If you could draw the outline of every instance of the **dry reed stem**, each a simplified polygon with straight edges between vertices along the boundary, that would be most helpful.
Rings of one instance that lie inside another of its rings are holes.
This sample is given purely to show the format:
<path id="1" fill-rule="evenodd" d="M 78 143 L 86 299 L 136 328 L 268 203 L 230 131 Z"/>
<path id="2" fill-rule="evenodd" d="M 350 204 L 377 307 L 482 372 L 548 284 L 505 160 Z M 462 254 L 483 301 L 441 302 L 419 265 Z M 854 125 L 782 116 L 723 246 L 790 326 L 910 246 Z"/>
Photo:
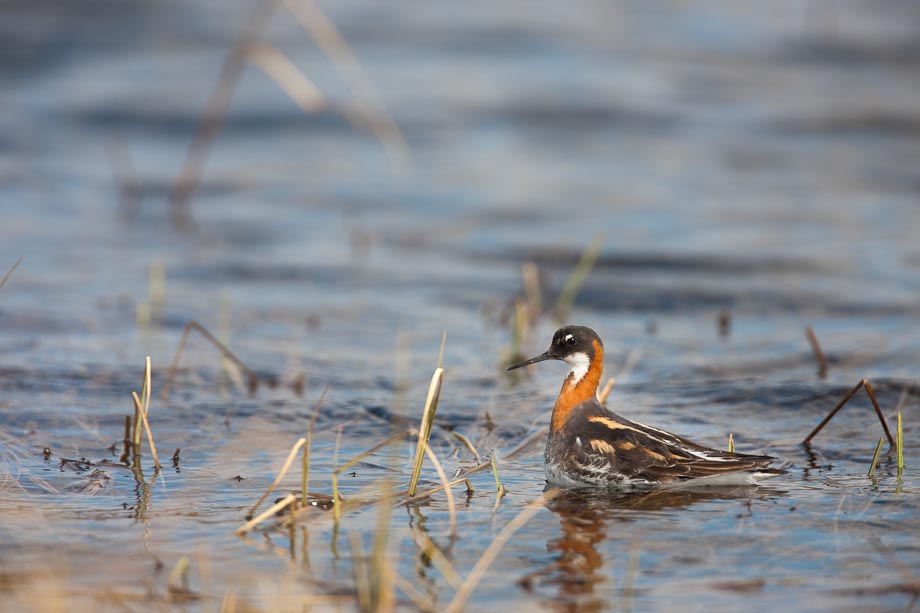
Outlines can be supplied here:
<path id="1" fill-rule="evenodd" d="M 257 42 L 250 45 L 245 52 L 247 60 L 258 67 L 278 85 L 299 108 L 307 113 L 314 113 L 328 106 L 325 96 L 313 82 L 284 54 L 276 48 L 264 43 Z"/>
<path id="2" fill-rule="evenodd" d="M 253 506 L 247 514 L 247 519 L 251 519 L 254 512 L 259 506 L 271 493 L 278 486 L 289 469 L 298 451 L 306 442 L 306 438 L 300 438 L 293 446 L 283 466 L 273 482 Z"/>
<path id="3" fill-rule="evenodd" d="M 495 502 L 493 506 L 493 514 L 497 511 L 501 500 L 506 492 L 500 480 L 497 465 L 497 451 L 493 450 L 491 458 L 491 463 L 497 491 Z"/>
<path id="4" fill-rule="evenodd" d="M 424 446 L 425 452 L 435 468 L 441 480 L 447 500 L 451 532 L 452 536 L 456 534 L 456 511 L 453 493 L 448 480 L 441 464 L 433 451 L 426 442 Z"/>
<path id="5" fill-rule="evenodd" d="M 436 367 L 431 380 L 419 430 L 417 447 L 413 465 L 413 470 L 410 480 L 407 496 L 411 497 L 415 495 L 424 457 L 424 450 L 428 443 L 436 412 L 443 379 L 444 368 Z"/>
<path id="6" fill-rule="evenodd" d="M 371 592 L 374 611 L 392 611 L 395 598 L 395 578 L 397 574 L 399 549 L 398 538 L 396 544 L 396 550 L 391 561 L 387 560 L 388 548 L 390 541 L 390 531 L 392 500 L 389 479 L 385 479 L 382 487 L 381 502 L 378 506 L 377 523 L 371 549 L 371 563 L 370 574 Z"/>
<path id="7" fill-rule="evenodd" d="M 890 432 L 886 421 L 876 397 L 872 386 L 868 379 L 864 379 L 863 384 L 875 411 L 881 423 L 886 436 L 890 445 L 894 444 L 893 438 Z"/>
<path id="8" fill-rule="evenodd" d="M 902 477 L 904 467 L 903 444 L 903 440 L 902 419 L 901 412 L 898 413 L 896 446 L 897 446 L 897 475 L 899 479 Z"/>
<path id="9" fill-rule="evenodd" d="M 445 329 L 442 334 L 442 338 L 439 350 L 439 353 L 437 363 L 437 368 L 442 368 L 443 358 L 446 342 L 447 332 Z"/>
<path id="10" fill-rule="evenodd" d="M 250 369 L 228 348 L 215 337 L 201 324 L 194 320 L 187 323 L 185 327 L 162 389 L 160 396 L 161 400 L 167 400 L 169 392 L 191 331 L 196 330 L 226 358 L 232 362 L 246 374 L 251 392 L 257 386 L 259 379 L 258 375 Z"/>
<path id="11" fill-rule="evenodd" d="M 151 358 L 148 354 L 145 359 L 145 383 L 146 393 L 144 397 L 143 412 L 142 418 L 145 429 L 147 433 L 152 454 L 154 458 L 156 470 L 158 471 L 160 467 L 159 461 L 148 420 L 152 389 L 152 369 Z"/>
<path id="12" fill-rule="evenodd" d="M 453 431 L 450 434 L 464 445 L 474 456 L 476 462 L 481 462 L 481 456 L 473 445 L 467 437 L 457 432 Z"/>
<path id="13" fill-rule="evenodd" d="M 606 404 L 608 398 L 615 384 L 615 377 L 610 377 L 605 385 L 601 391 L 598 395 L 598 401 L 602 404 Z"/>
<path id="14" fill-rule="evenodd" d="M 176 227 L 185 228 L 193 225 L 189 209 L 191 197 L 199 186 L 211 145 L 221 130 L 234 93 L 246 65 L 246 52 L 262 35 L 278 5 L 281 0 L 261 0 L 250 15 L 239 38 L 235 41 L 234 46 L 223 62 L 218 79 L 208 98 L 200 123 L 186 154 L 181 171 L 170 198 L 172 220 Z"/>
<path id="15" fill-rule="evenodd" d="M 537 512 L 543 508 L 546 502 L 559 495 L 560 490 L 545 493 L 545 494 L 527 504 L 523 510 L 507 524 L 493 540 L 480 557 L 446 609 L 446 613 L 456 613 L 462 611 L 467 601 L 487 570 L 501 550 L 514 534 L 519 529 L 531 519 Z"/>
<path id="16" fill-rule="evenodd" d="M 733 433 L 730 432 L 728 439 L 728 446 L 727 450 L 730 454 L 735 452 L 735 445 L 733 437 Z"/>
<path id="17" fill-rule="evenodd" d="M 338 427 L 333 453 L 333 463 L 332 461 L 333 470 L 331 476 L 332 502 L 333 506 L 333 515 L 335 524 L 337 528 L 341 513 L 341 504 L 339 499 L 338 484 L 338 473 L 336 469 L 338 462 L 338 457 L 340 445 L 342 437 L 342 427 Z"/>
<path id="18" fill-rule="evenodd" d="M 506 459 L 512 459 L 517 457 L 534 443 L 547 436 L 547 431 L 544 429 L 540 429 L 531 434 L 527 439 L 520 443 L 505 456 Z M 491 467 L 491 460 L 487 460 L 475 466 L 460 471 L 457 476 L 466 476 L 486 470 Z"/>
<path id="19" fill-rule="evenodd" d="M 234 534 L 242 534 L 248 531 L 265 520 L 296 501 L 296 495 L 290 492 L 289 494 L 257 516 L 251 519 L 237 529 Z"/>
<path id="20" fill-rule="evenodd" d="M 302 475 L 301 474 L 302 494 L 302 505 L 306 508 L 308 501 L 309 469 L 312 446 L 312 438 L 315 425 L 323 402 L 329 389 L 329 385 L 326 385 L 315 405 L 314 409 L 307 432 L 306 443 L 303 448 Z"/>
<path id="21" fill-rule="evenodd" d="M 139 405 L 135 405 L 134 415 L 132 429 L 131 439 L 133 447 L 133 454 L 135 455 L 140 453 L 141 438 L 141 424 L 142 422 L 140 414 L 143 406 L 143 400 Z M 146 377 L 146 370 L 144 376 L 142 383 L 141 400 L 145 397 L 148 392 Z"/>
<path id="22" fill-rule="evenodd" d="M 333 65 L 351 89 L 362 108 L 361 116 L 354 119 L 366 121 L 378 140 L 382 143 L 397 171 L 401 176 L 411 166 L 408 143 L 350 47 L 331 21 L 312 0 L 286 0 L 286 5 L 298 21 L 316 43 L 332 61 Z"/>
<path id="23" fill-rule="evenodd" d="M 542 310 L 542 298 L 540 289 L 539 270 L 536 264 L 532 262 L 525 262 L 522 267 L 522 273 L 524 290 L 527 306 L 530 313 L 530 321 L 536 321 Z"/>
<path id="24" fill-rule="evenodd" d="M 151 451 L 154 461 L 155 471 L 160 471 L 160 464 L 150 428 L 146 412 L 143 409 L 141 401 L 136 392 L 132 392 L 132 396 L 136 411 L 140 414 L 143 425 L 146 432 Z"/>
<path id="25" fill-rule="evenodd" d="M 872 478 L 876 469 L 879 460 L 882 447 L 884 442 L 884 438 L 880 437 L 874 452 L 873 456 L 867 475 L 868 477 Z"/>
<path id="26" fill-rule="evenodd" d="M 859 381 L 845 396 L 812 431 L 803 441 L 803 444 L 808 444 L 814 436 L 820 432 L 823 428 L 850 399 L 863 387 L 864 380 Z"/>
<path id="27" fill-rule="evenodd" d="M 416 433 L 414 429 L 410 429 L 393 435 L 387 439 L 363 452 L 347 462 L 339 466 L 335 470 L 336 473 L 341 473 L 382 448 Z"/>
<path id="28" fill-rule="evenodd" d="M 818 375 L 822 379 L 826 377 L 828 369 L 828 361 L 811 326 L 807 326 L 805 332 L 809 343 L 819 367 Z"/>
<path id="29" fill-rule="evenodd" d="M 874 409 L 881 423 L 890 445 L 894 446 L 895 442 L 891 434 L 886 421 L 872 389 L 871 385 L 867 379 L 863 379 L 857 383 L 812 431 L 801 443 L 805 445 L 809 444 L 813 437 L 819 433 L 836 414 L 861 388 L 865 387 Z"/>
<path id="30" fill-rule="evenodd" d="M 445 484 L 442 484 L 421 492 L 417 492 L 414 496 L 408 497 L 395 506 L 404 506 L 410 503 L 427 498 L 440 491 L 445 489 Z M 462 483 L 467 487 L 466 492 L 470 493 L 474 491 L 471 483 L 468 479 L 461 477 L 449 482 L 446 486 L 451 488 Z M 399 492 L 398 495 L 406 495 L 408 492 Z"/>
<path id="31" fill-rule="evenodd" d="M 564 321 L 572 307 L 576 298 L 602 250 L 604 242 L 604 234 L 599 234 L 587 245 L 579 260 L 566 280 L 555 306 L 554 312 L 558 320 Z"/>
<path id="32" fill-rule="evenodd" d="M 11 267 L 0 281 L 0 289 L 4 286 L 13 273 L 15 269 L 19 266 L 23 259 L 21 255 L 20 257 Z"/>

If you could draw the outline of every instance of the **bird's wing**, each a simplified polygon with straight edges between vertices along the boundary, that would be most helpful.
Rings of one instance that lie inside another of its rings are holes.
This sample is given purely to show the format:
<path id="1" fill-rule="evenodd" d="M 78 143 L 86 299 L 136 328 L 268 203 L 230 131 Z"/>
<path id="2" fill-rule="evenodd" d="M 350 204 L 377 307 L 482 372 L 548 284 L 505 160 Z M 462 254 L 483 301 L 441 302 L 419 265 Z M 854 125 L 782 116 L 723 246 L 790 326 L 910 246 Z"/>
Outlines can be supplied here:
<path id="1" fill-rule="evenodd" d="M 770 459 L 765 456 L 748 456 L 741 454 L 733 454 L 703 447 L 694 443 L 689 446 L 683 445 L 680 440 L 662 431 L 643 428 L 638 424 L 618 419 L 614 416 L 592 415 L 585 420 L 575 442 L 572 460 L 583 473 L 595 475 L 608 474 L 612 482 L 619 475 L 628 479 L 653 483 L 666 483 L 674 481 L 749 470 L 766 466 Z"/>

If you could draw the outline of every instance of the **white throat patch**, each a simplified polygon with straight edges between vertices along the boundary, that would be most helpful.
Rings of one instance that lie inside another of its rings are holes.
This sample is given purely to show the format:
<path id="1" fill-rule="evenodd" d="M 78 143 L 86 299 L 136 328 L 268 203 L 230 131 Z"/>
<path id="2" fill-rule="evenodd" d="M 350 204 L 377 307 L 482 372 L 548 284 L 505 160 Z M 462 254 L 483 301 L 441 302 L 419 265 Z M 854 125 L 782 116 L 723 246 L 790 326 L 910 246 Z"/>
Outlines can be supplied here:
<path id="1" fill-rule="evenodd" d="M 590 366 L 590 358 L 585 352 L 579 352 L 566 357 L 564 361 L 570 366 L 569 375 L 571 374 L 570 385 L 573 386 L 577 385 L 587 373 Z"/>

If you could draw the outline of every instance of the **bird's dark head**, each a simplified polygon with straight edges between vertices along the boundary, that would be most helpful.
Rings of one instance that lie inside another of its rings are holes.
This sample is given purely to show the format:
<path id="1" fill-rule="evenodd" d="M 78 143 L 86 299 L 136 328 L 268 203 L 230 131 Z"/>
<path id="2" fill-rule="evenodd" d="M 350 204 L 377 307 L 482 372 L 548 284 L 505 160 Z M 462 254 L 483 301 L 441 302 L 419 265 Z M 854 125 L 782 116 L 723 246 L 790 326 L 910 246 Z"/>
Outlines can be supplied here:
<path id="1" fill-rule="evenodd" d="M 571 366 L 582 366 L 586 369 L 599 352 L 603 353 L 603 344 L 597 333 L 589 327 L 570 325 L 559 328 L 555 333 L 549 349 L 544 353 L 511 366 L 506 370 L 511 370 L 535 363 L 547 360 L 563 360 Z"/>

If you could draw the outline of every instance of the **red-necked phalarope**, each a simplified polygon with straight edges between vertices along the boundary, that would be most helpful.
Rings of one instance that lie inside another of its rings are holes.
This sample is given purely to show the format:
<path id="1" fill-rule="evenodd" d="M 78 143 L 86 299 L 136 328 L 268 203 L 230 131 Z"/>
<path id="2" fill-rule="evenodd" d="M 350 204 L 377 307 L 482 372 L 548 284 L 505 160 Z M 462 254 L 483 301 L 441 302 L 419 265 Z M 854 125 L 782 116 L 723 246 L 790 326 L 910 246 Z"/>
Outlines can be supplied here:
<path id="1" fill-rule="evenodd" d="M 603 369 L 603 342 L 594 330 L 580 326 L 565 326 L 556 331 L 549 350 L 540 355 L 511 366 L 508 370 L 551 359 L 564 361 L 570 367 L 554 406 L 545 453 L 545 474 L 549 484 L 565 486 L 602 486 L 627 488 L 649 486 L 705 485 L 752 485 L 760 478 L 771 477 L 786 471 L 769 467 L 774 457 L 731 453 L 706 447 L 665 431 L 625 419 L 603 406 L 596 397 Z"/>

